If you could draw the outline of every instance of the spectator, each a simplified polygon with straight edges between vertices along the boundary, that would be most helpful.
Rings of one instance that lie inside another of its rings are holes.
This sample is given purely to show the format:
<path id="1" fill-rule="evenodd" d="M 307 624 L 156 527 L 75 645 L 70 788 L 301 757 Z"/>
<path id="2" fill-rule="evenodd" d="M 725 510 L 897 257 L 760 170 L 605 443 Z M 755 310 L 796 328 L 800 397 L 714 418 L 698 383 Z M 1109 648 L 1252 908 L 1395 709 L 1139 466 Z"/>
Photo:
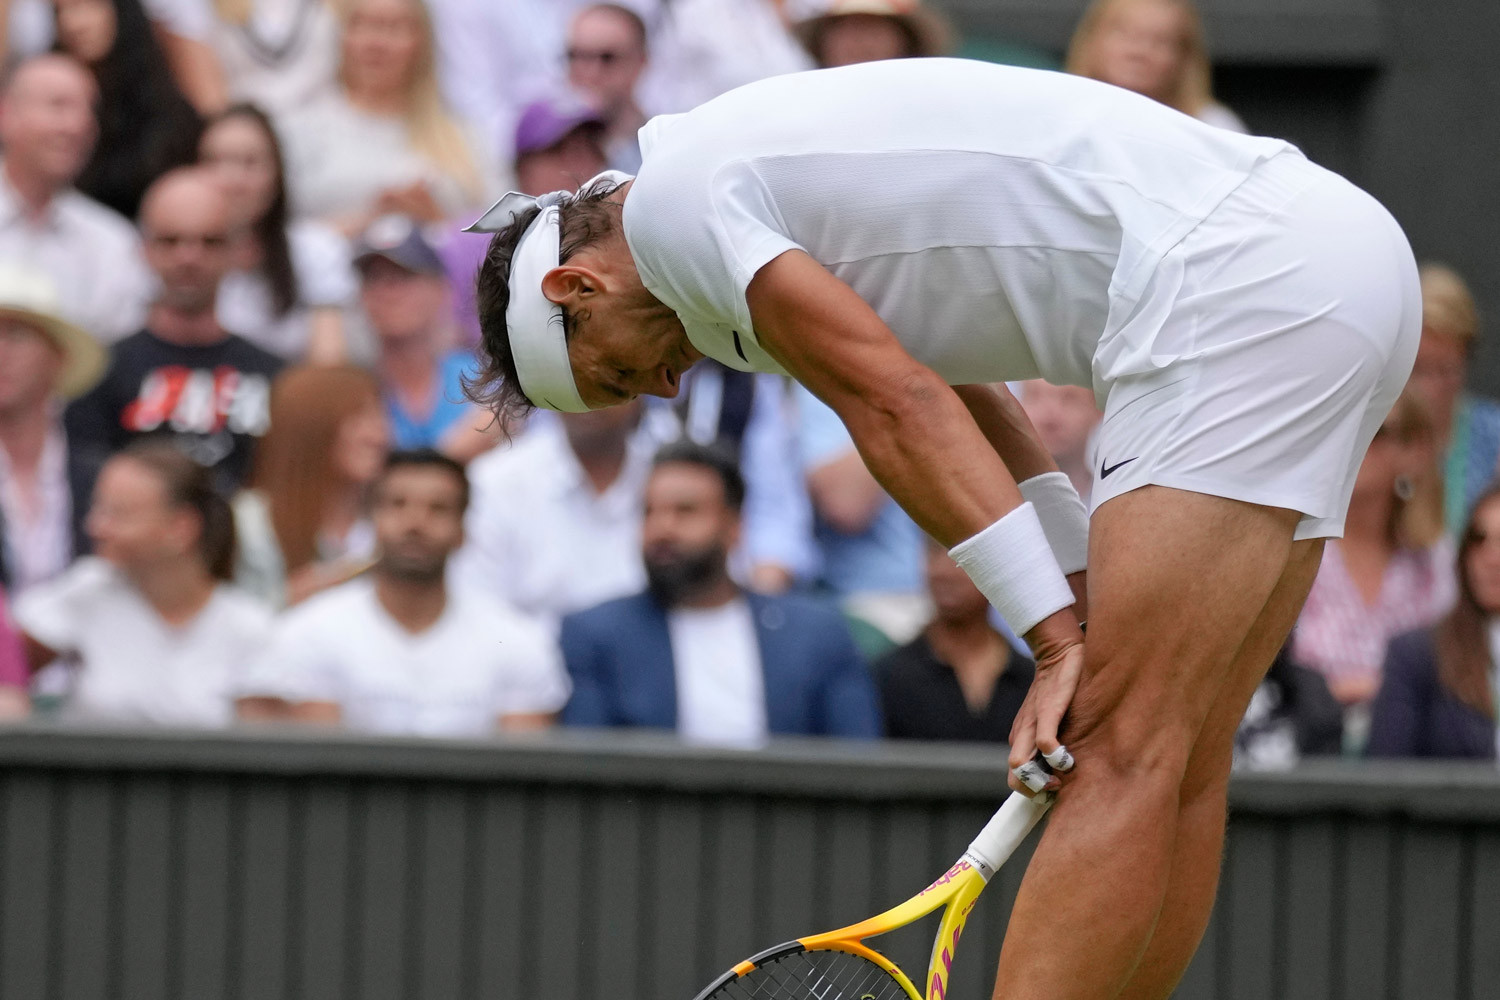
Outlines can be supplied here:
<path id="1" fill-rule="evenodd" d="M 254 104 L 279 122 L 335 92 L 339 46 L 339 22 L 332 5 L 324 0 L 299 0 L 294 4 L 273 0 L 211 0 L 209 41 L 223 69 L 229 100 Z"/>
<path id="2" fill-rule="evenodd" d="M 801 598 L 773 597 L 742 591 L 728 576 L 728 554 L 738 542 L 744 485 L 733 458 L 722 451 L 684 441 L 667 447 L 657 457 L 647 486 L 641 544 L 649 589 L 564 618 L 560 642 L 575 689 L 562 717 L 568 725 L 669 727 L 691 742 L 755 746 L 772 733 L 873 737 L 880 734 L 880 720 L 874 687 L 846 627 L 835 612 Z"/>
<path id="3" fill-rule="evenodd" d="M 817 559 L 812 537 L 812 511 L 796 450 L 796 438 L 783 379 L 778 376 L 735 371 L 706 358 L 684 375 L 673 408 L 681 424 L 683 436 L 701 444 L 718 444 L 737 457 L 747 487 L 742 547 L 733 554 L 735 571 L 752 589 L 776 594 L 813 577 Z"/>
<path id="4" fill-rule="evenodd" d="M 1212 97 L 1211 70 L 1200 17 L 1191 0 L 1093 0 L 1080 19 L 1068 50 L 1065 67 L 1068 72 L 1120 86 L 1153 99 L 1207 123 L 1241 133 L 1249 131 L 1239 117 Z"/>
<path id="5" fill-rule="evenodd" d="M 894 738 L 1008 742 L 1011 727 L 1029 689 L 1035 670 L 1032 662 L 1012 647 L 1008 639 L 993 627 L 988 601 L 938 543 L 926 540 L 926 580 L 935 615 L 916 639 L 884 656 L 874 667 L 881 689 L 886 735 Z"/>
<path id="6" fill-rule="evenodd" d="M 1367 754 L 1378 757 L 1495 758 L 1497 747 L 1497 642 L 1500 613 L 1500 487 L 1493 487 L 1481 494 L 1466 525 L 1459 547 L 1459 596 L 1451 612 L 1433 627 L 1395 637 L 1386 653 L 1382 684 L 1374 703 Z"/>
<path id="7" fill-rule="evenodd" d="M 1465 391 L 1467 374 L 1479 331 L 1479 316 L 1472 294 L 1460 275 L 1444 265 L 1427 263 L 1420 270 L 1423 310 L 1422 335 L 1409 386 L 1427 405 L 1434 419 L 1436 438 L 1443 468 L 1445 521 L 1449 535 L 1456 538 L 1461 532 L 1475 501 L 1495 477 L 1500 460 L 1500 403 Z"/>
<path id="8" fill-rule="evenodd" d="M 814 537 L 821 557 L 821 584 L 837 598 L 848 615 L 874 630 L 857 627 L 862 649 L 871 660 L 916 636 L 930 616 L 923 584 L 922 533 L 869 472 L 837 414 L 800 385 L 795 390 L 799 425 L 799 452 L 814 513 Z"/>
<path id="9" fill-rule="evenodd" d="M 194 161 L 200 122 L 198 113 L 178 89 L 140 0 L 56 0 L 57 50 L 76 59 L 94 74 L 99 100 L 96 106 L 98 134 L 91 158 L 76 181 L 79 190 L 129 218 L 136 217 L 142 196 L 152 182 L 168 170 Z"/>
<path id="10" fill-rule="evenodd" d="M 46 275 L 14 265 L 0 263 L 0 582 L 16 595 L 61 573 L 75 557 L 88 550 L 83 518 L 103 456 L 72 445 L 61 421 L 61 402 L 87 390 L 104 370 L 105 352 L 87 333 L 61 320 L 56 292 Z"/>
<path id="11" fill-rule="evenodd" d="M 142 5 L 177 86 L 201 113 L 211 113 L 225 104 L 222 70 L 207 42 L 211 25 L 207 4 L 194 0 L 142 0 Z M 10 18 L 0 17 L 0 36 L 6 27 L 12 29 L 6 41 L 10 55 L 26 58 L 43 53 L 53 47 L 58 35 L 53 0 L 7 0 Z"/>
<path id="12" fill-rule="evenodd" d="M 519 190 L 528 194 L 539 195 L 558 190 L 576 191 L 581 184 L 608 168 L 605 146 L 606 121 L 587 105 L 570 97 L 561 95 L 532 102 L 522 112 L 515 136 L 515 171 Z"/>
<path id="13" fill-rule="evenodd" d="M 515 130 L 514 147 L 516 151 L 515 170 L 519 190 L 536 196 L 556 190 L 575 191 L 579 186 L 607 168 L 603 144 L 603 120 L 575 98 L 555 94 L 527 105 Z M 464 344 L 476 345 L 481 338 L 475 294 L 474 276 L 484 259 L 489 243 L 489 235 L 462 231 L 450 233 L 439 249 L 452 285 L 456 325 Z"/>
<path id="14" fill-rule="evenodd" d="M 375 379 L 367 371 L 347 365 L 291 368 L 274 381 L 270 403 L 271 428 L 259 446 L 249 487 L 234 498 L 233 504 L 240 541 L 240 560 L 236 570 L 236 582 L 274 607 L 295 604 L 324 589 L 345 581 L 369 567 L 375 551 L 374 530 L 366 515 L 368 489 L 385 462 L 389 446 L 388 424 Z"/>
<path id="15" fill-rule="evenodd" d="M 344 12 L 338 89 L 286 123 L 289 177 L 298 214 L 319 216 L 352 238 L 379 216 L 399 213 L 429 224 L 455 218 L 479 206 L 496 189 L 494 163 L 443 105 L 434 75 L 432 31 L 422 0 L 351 0 Z"/>
<path id="16" fill-rule="evenodd" d="M 445 585 L 446 562 L 461 543 L 468 488 L 463 467 L 450 458 L 429 450 L 392 453 L 373 489 L 372 517 L 380 557 L 367 576 L 327 591 L 286 614 L 245 687 L 241 715 L 253 718 L 279 714 L 269 702 L 285 703 L 292 718 L 343 724 L 362 731 L 435 737 L 478 737 L 499 729 L 537 729 L 551 724 L 568 695 L 568 683 L 551 636 L 539 625 L 502 604 L 475 592 Z"/>
<path id="17" fill-rule="evenodd" d="M 610 167 L 633 174 L 641 167 L 641 154 L 636 133 L 647 120 L 637 101 L 636 88 L 647 65 L 647 29 L 640 15 L 619 4 L 606 3 L 587 6 L 574 17 L 569 27 L 566 52 L 569 82 L 590 101 L 605 122 L 604 144 Z"/>
<path id="18" fill-rule="evenodd" d="M 1422 404 L 1409 392 L 1402 394 L 1374 438 L 1354 484 L 1343 539 L 1328 539 L 1322 562 L 1293 635 L 1292 660 L 1322 673 L 1335 697 L 1346 707 L 1345 734 L 1348 747 L 1355 750 L 1363 746 L 1369 703 L 1377 691 L 1386 644 L 1397 634 L 1433 624 L 1450 608 L 1456 595 L 1452 549 L 1442 531 L 1440 488 L 1432 458 L 1433 426 Z"/>
<path id="19" fill-rule="evenodd" d="M 570 4 L 555 0 L 440 0 L 430 5 L 437 48 L 437 74 L 445 99 L 455 114 L 474 128 L 477 139 L 501 164 L 514 159 L 513 137 L 522 111 L 528 103 L 554 91 L 562 78 L 561 56 Z"/>
<path id="20" fill-rule="evenodd" d="M 402 216 L 386 216 L 373 223 L 360 238 L 355 249 L 355 263 L 360 277 L 361 302 L 378 345 L 377 368 L 394 445 L 399 449 L 437 448 L 464 463 L 489 448 L 496 442 L 500 429 L 489 413 L 464 398 L 462 378 L 472 366 L 472 354 L 452 348 L 455 337 L 449 307 L 450 295 L 442 261 L 414 221 Z"/>
<path id="21" fill-rule="evenodd" d="M 791 5 L 783 0 L 675 0 L 663 6 L 653 24 L 650 63 L 637 90 L 643 106 L 653 113 L 684 112 L 731 89 L 771 76 L 811 69 L 814 65 L 808 53 L 790 31 L 784 9 Z"/>
<path id="22" fill-rule="evenodd" d="M 467 543 L 456 565 L 464 584 L 495 596 L 553 626 L 562 615 L 638 591 L 646 582 L 639 557 L 643 493 L 653 453 L 676 432 L 673 420 L 661 410 L 647 411 L 639 400 L 624 405 L 584 413 L 540 416 L 510 448 L 495 450 L 473 461 L 468 472 L 475 491 L 466 525 Z"/>
<path id="23" fill-rule="evenodd" d="M 0 260 L 22 261 L 45 272 L 57 287 L 65 318 L 105 342 L 115 341 L 140 328 L 150 296 L 151 280 L 141 256 L 140 240 L 127 219 L 75 190 L 73 185 L 88 160 L 97 131 L 93 108 L 99 92 L 90 74 L 71 58 L 45 54 L 29 59 L 14 70 L 0 96 L 0 143 L 5 155 L 0 167 Z"/>
<path id="24" fill-rule="evenodd" d="M 62 656 L 77 666 L 76 679 L 63 711 L 73 717 L 197 727 L 224 726 L 232 717 L 232 695 L 246 661 L 258 650 L 271 623 L 268 610 L 227 584 L 234 557 L 234 528 L 228 505 L 213 487 L 207 471 L 164 442 L 138 442 L 108 461 L 101 473 L 87 524 L 98 556 L 80 559 L 62 576 L 23 595 L 14 610 L 34 670 Z"/>
<path id="25" fill-rule="evenodd" d="M 944 55 L 952 46 L 950 30 L 943 18 L 918 0 L 830 0 L 817 15 L 801 21 L 797 26 L 799 36 L 819 67 L 834 67 L 887 59 Z"/>
<path id="26" fill-rule="evenodd" d="M 115 345 L 104 380 L 68 409 L 67 424 L 71 439 L 113 452 L 141 435 L 166 436 L 204 466 L 214 469 L 217 487 L 228 497 L 246 477 L 254 441 L 267 430 L 270 380 L 282 364 L 277 357 L 219 326 L 216 316 L 218 287 L 229 267 L 230 212 L 226 198 L 211 172 L 197 167 L 176 169 L 159 179 L 148 192 L 140 215 L 148 262 L 158 278 L 159 291 L 143 330 Z"/>
<path id="27" fill-rule="evenodd" d="M 1087 504 L 1095 475 L 1094 450 L 1094 434 L 1103 416 L 1096 404 L 1092 390 L 1074 386 L 1054 386 L 1038 378 L 1024 383 L 1019 398 L 1043 445 Z"/>
<path id="28" fill-rule="evenodd" d="M 231 250 L 232 269 L 221 283 L 217 309 L 221 324 L 286 360 L 336 363 L 347 358 L 342 311 L 355 299 L 356 285 L 346 241 L 334 231 L 311 220 L 289 220 L 283 157 L 277 135 L 265 113 L 252 105 L 232 106 L 209 122 L 198 145 L 201 162 L 213 170 L 229 202 L 234 235 Z"/>
<path id="29" fill-rule="evenodd" d="M 22 718 L 30 712 L 30 701 L 27 691 L 29 671 L 20 635 L 10 620 L 3 589 L 0 589 L 0 721 Z"/>

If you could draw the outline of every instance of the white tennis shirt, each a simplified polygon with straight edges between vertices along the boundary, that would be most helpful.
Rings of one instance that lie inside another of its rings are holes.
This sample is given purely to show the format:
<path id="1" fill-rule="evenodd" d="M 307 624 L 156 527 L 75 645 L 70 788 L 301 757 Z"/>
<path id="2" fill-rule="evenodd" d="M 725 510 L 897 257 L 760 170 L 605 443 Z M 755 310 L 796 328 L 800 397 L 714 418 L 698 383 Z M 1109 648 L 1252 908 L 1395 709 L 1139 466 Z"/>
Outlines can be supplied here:
<path id="1" fill-rule="evenodd" d="M 1127 323 L 1162 256 L 1233 190 L 1257 164 L 1291 148 L 1284 142 L 1229 133 L 1119 88 L 1074 76 L 956 59 L 912 59 L 773 77 L 732 91 L 683 115 L 654 117 L 640 132 L 644 163 L 624 205 L 625 235 L 646 288 L 681 316 L 691 342 L 704 353 L 740 370 L 780 371 L 755 340 L 744 290 L 760 267 L 788 250 L 801 248 L 860 293 L 914 356 L 954 384 L 1042 377 L 1054 383 L 1088 385 L 1161 366 L 1151 344 L 1156 325 Z"/>

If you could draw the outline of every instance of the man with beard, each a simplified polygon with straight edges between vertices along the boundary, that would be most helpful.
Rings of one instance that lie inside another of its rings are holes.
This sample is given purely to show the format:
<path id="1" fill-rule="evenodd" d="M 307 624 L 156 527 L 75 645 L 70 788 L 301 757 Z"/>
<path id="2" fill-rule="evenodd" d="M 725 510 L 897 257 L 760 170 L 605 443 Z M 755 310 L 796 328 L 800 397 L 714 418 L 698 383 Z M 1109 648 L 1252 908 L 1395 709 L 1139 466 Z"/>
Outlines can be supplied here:
<path id="1" fill-rule="evenodd" d="M 728 554 L 739 539 L 745 486 L 733 457 L 720 448 L 680 440 L 658 452 L 646 490 L 641 544 L 649 588 L 643 593 L 609 602 L 563 619 L 560 644 L 575 690 L 562 718 L 565 724 L 588 726 L 634 726 L 672 729 L 691 742 L 755 746 L 774 733 L 875 737 L 881 728 L 874 686 L 843 621 L 834 610 L 801 598 L 764 595 L 741 589 L 728 574 Z"/>
<path id="2" fill-rule="evenodd" d="M 394 452 L 374 486 L 372 517 L 380 557 L 369 575 L 324 592 L 284 615 L 267 650 L 244 683 L 238 712 L 245 719 L 287 716 L 305 721 L 332 723 L 370 732 L 438 737 L 480 737 L 496 729 L 533 729 L 549 725 L 567 697 L 567 681 L 545 628 L 492 598 L 444 584 L 447 560 L 463 541 L 463 521 L 469 490 L 463 466 L 434 450 Z"/>

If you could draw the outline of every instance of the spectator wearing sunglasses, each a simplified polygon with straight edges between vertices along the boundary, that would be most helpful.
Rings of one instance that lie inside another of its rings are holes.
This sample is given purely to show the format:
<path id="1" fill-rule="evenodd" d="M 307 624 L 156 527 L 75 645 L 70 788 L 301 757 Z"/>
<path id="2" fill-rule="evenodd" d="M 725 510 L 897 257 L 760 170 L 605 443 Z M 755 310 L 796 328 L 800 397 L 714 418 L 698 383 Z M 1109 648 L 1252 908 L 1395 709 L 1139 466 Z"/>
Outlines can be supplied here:
<path id="1" fill-rule="evenodd" d="M 636 134 L 647 119 L 637 100 L 637 87 L 647 66 L 647 28 L 638 14 L 618 4 L 606 3 L 585 7 L 571 21 L 567 35 L 566 50 L 569 83 L 588 100 L 605 123 L 604 148 L 611 168 L 633 173 L 640 168 L 641 156 Z"/>
<path id="2" fill-rule="evenodd" d="M 248 470 L 254 441 L 266 431 L 269 421 L 269 386 L 282 361 L 272 354 L 220 326 L 215 314 L 219 285 L 230 268 L 230 209 L 218 179 L 204 167 L 177 168 L 153 183 L 142 202 L 141 223 L 147 261 L 158 280 L 159 292 L 149 311 L 144 329 L 114 345 L 104 380 L 70 406 L 65 418 L 70 440 L 114 453 L 136 438 L 161 435 L 213 472 L 215 486 L 227 496 L 241 484 Z"/>

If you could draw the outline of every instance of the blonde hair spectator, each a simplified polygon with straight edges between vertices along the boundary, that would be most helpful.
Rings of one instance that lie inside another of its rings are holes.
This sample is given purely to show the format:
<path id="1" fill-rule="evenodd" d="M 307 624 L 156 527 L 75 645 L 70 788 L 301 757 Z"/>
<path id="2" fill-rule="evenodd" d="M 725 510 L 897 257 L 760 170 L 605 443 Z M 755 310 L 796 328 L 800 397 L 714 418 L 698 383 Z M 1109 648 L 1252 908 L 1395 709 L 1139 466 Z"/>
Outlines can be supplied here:
<path id="1" fill-rule="evenodd" d="M 1242 132 L 1246 130 L 1242 122 L 1214 98 L 1211 81 L 1211 68 L 1201 18 L 1192 0 L 1094 0 L 1082 14 L 1070 43 L 1065 60 L 1065 71 L 1131 89 L 1203 121 Z"/>
<path id="2" fill-rule="evenodd" d="M 1435 424 L 1434 435 L 1444 482 L 1445 522 L 1449 535 L 1457 539 L 1477 498 L 1495 478 L 1500 461 L 1500 403 L 1466 392 L 1468 370 L 1480 332 L 1480 318 L 1474 297 L 1461 275 L 1444 264 L 1426 263 L 1419 269 L 1422 304 L 1422 335 L 1408 387 L 1426 403 Z"/>
<path id="3" fill-rule="evenodd" d="M 343 38 L 338 80 L 346 90 L 354 90 L 360 82 L 351 75 L 350 35 L 369 26 L 364 22 L 374 19 L 370 8 L 381 8 L 380 16 L 391 22 L 396 8 L 404 7 L 411 27 L 415 29 L 415 47 L 406 75 L 404 119 L 412 146 L 458 181 L 467 197 L 478 203 L 485 194 L 479 170 L 466 137 L 457 120 L 448 113 L 442 99 L 436 74 L 435 40 L 431 16 L 422 0 L 345 0 L 340 9 Z"/>

